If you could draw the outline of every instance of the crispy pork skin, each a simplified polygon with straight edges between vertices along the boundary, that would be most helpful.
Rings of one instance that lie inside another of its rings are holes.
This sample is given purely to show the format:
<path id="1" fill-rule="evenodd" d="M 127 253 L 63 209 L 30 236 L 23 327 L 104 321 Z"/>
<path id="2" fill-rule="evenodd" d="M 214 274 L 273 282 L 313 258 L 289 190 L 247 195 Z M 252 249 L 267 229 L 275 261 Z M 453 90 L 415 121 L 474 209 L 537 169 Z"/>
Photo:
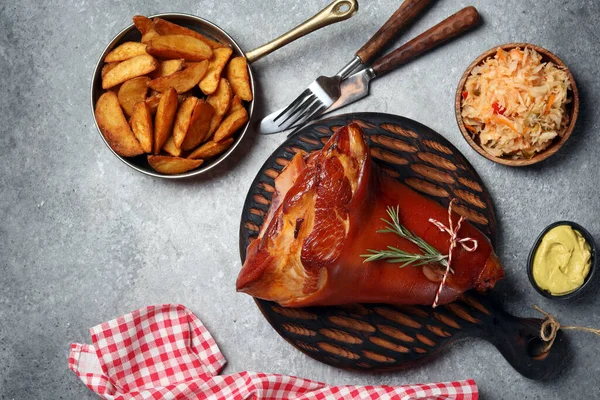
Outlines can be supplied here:
<path id="1" fill-rule="evenodd" d="M 236 284 L 237 290 L 262 299 L 275 301 L 284 306 L 293 307 L 355 303 L 432 304 L 444 270 L 443 266 L 436 264 L 403 267 L 384 261 L 365 262 L 361 255 L 366 254 L 368 249 L 383 249 L 390 245 L 413 253 L 421 253 L 417 246 L 393 233 L 376 233 L 386 225 L 381 219 L 389 219 L 385 209 L 398 206 L 400 223 L 444 254 L 448 252 L 450 236 L 429 222 L 430 217 L 447 224 L 449 214 L 446 208 L 384 174 L 372 160 L 361 128 L 354 123 L 338 130 L 321 150 L 304 157 L 298 153 L 277 178 L 271 207 L 257 239 L 248 246 L 246 258 Z M 454 249 L 452 264 L 454 273 L 449 275 L 441 294 L 439 304 L 451 302 L 465 291 L 473 288 L 482 291 L 492 288 L 497 281 L 503 277 L 503 270 L 487 237 L 465 220 L 459 232 L 459 237 L 471 237 L 479 243 L 475 252 L 468 252 L 459 245 Z M 458 221 L 459 215 L 452 215 Z"/>

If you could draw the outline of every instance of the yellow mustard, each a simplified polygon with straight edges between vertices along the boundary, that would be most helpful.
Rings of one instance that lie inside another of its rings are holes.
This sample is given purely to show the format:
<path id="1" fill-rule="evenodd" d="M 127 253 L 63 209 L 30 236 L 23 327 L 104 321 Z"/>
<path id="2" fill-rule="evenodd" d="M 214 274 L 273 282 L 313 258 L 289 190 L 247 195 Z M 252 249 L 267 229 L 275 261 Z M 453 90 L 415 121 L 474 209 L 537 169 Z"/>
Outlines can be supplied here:
<path id="1" fill-rule="evenodd" d="M 538 286 L 554 295 L 564 295 L 574 291 L 582 285 L 590 270 L 591 264 L 591 249 L 589 244 L 581 234 L 568 225 L 560 225 L 552 229 L 545 234 L 535 253 L 532 268 L 533 277 Z"/>

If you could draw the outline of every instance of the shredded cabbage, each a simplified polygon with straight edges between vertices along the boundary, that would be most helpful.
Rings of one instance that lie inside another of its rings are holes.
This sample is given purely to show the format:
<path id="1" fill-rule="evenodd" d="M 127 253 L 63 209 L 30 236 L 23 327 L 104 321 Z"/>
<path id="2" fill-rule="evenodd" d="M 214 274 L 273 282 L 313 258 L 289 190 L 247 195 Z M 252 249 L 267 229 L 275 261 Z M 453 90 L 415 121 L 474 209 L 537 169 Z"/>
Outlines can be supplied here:
<path id="1" fill-rule="evenodd" d="M 507 52 L 499 48 L 496 55 L 473 69 L 466 82 L 462 97 L 462 115 L 464 124 L 474 137 L 479 136 L 479 142 L 486 151 L 497 157 L 508 156 L 515 158 L 530 158 L 547 148 L 557 136 L 561 136 L 568 122 L 566 107 L 568 103 L 567 92 L 571 87 L 571 83 L 565 70 L 550 62 L 542 62 L 542 57 L 533 49 L 526 47 L 524 51 L 517 47 Z"/>

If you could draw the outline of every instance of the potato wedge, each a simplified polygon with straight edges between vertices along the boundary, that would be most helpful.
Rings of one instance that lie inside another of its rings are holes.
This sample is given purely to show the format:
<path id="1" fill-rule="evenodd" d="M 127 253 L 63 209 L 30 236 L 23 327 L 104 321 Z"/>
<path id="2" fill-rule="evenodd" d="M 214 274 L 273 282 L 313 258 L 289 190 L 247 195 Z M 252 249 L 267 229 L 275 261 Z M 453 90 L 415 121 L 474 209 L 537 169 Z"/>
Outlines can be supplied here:
<path id="1" fill-rule="evenodd" d="M 109 91 L 101 95 L 96 104 L 95 111 L 95 115 L 96 121 L 104 137 L 112 149 L 118 154 L 124 157 L 131 157 L 139 155 L 144 152 L 126 120 L 115 93 Z"/>
<path id="2" fill-rule="evenodd" d="M 195 160 L 183 158 L 157 155 L 148 155 L 148 161 L 152 168 L 159 172 L 170 175 L 183 173 L 199 167 L 203 162 L 203 160 Z"/>
<path id="3" fill-rule="evenodd" d="M 147 95 L 148 89 L 147 83 L 151 80 L 145 76 L 135 78 L 131 79 L 123 83 L 120 87 L 118 93 L 118 100 L 126 115 L 131 116 L 133 112 L 134 105 L 145 100 Z"/>
<path id="4" fill-rule="evenodd" d="M 120 45 L 107 54 L 107 55 L 103 61 L 107 63 L 123 61 L 137 56 L 146 54 L 146 44 L 138 42 L 125 42 Z"/>
<path id="5" fill-rule="evenodd" d="M 181 149 L 185 151 L 192 150 L 204 141 L 210 128 L 212 117 L 214 113 L 214 108 L 209 104 L 202 100 L 198 100 L 192 114 L 189 128 L 181 145 Z"/>
<path id="6" fill-rule="evenodd" d="M 153 133 L 153 128 L 152 113 L 149 106 L 146 102 L 142 101 L 134 105 L 130 121 L 131 128 L 135 136 L 139 142 L 142 148 L 145 153 L 152 153 Z"/>
<path id="7" fill-rule="evenodd" d="M 222 122 L 224 118 L 225 117 L 221 115 L 217 115 L 216 112 L 212 117 L 209 129 L 206 135 L 201 142 L 205 142 L 213 138 L 214 133 L 218 128 Z"/>
<path id="8" fill-rule="evenodd" d="M 242 100 L 236 95 L 234 95 L 233 99 L 232 99 L 230 107 L 227 113 L 227 115 L 229 115 L 241 108 L 243 108 Z"/>
<path id="9" fill-rule="evenodd" d="M 119 63 L 115 62 L 115 63 L 105 63 L 101 71 L 101 76 L 103 80 L 105 76 L 109 71 L 110 71 L 116 67 Z"/>
<path id="10" fill-rule="evenodd" d="M 208 69 L 205 75 L 200 82 L 199 86 L 203 93 L 207 95 L 214 93 L 218 86 L 222 72 L 226 65 L 232 53 L 232 48 L 218 48 L 213 51 L 213 55 L 209 62 Z"/>
<path id="11" fill-rule="evenodd" d="M 113 63 L 109 63 L 104 65 L 102 69 L 101 74 L 102 79 L 104 79 L 105 75 L 111 70 L 115 68 L 115 67 L 120 63 L 117 62 Z M 121 85 L 117 85 L 107 90 L 112 91 L 118 95 L 118 91 L 119 91 Z"/>
<path id="12" fill-rule="evenodd" d="M 157 110 L 162 94 L 160 93 L 156 93 L 146 98 L 145 102 L 150 108 L 152 114 L 155 114 Z"/>
<path id="13" fill-rule="evenodd" d="M 173 129 L 173 135 L 174 146 L 178 149 L 180 149 L 182 143 L 187 133 L 191 123 L 192 114 L 198 102 L 198 98 L 191 96 L 184 100 L 179 107 L 176 115 L 174 124 Z"/>
<path id="14" fill-rule="evenodd" d="M 156 70 L 152 72 L 152 78 L 155 79 L 161 77 L 168 76 L 183 69 L 184 64 L 185 60 L 183 59 L 174 59 L 170 60 L 166 60 L 159 62 L 159 66 Z"/>
<path id="15" fill-rule="evenodd" d="M 176 91 L 170 87 L 161 97 L 156 111 L 155 120 L 154 144 L 153 149 L 155 154 L 159 153 L 165 142 L 172 132 L 172 128 L 178 105 L 178 101 Z"/>
<path id="16" fill-rule="evenodd" d="M 229 83 L 225 78 L 221 78 L 218 88 L 213 94 L 208 96 L 206 101 L 216 110 L 212 118 L 210 128 L 207 134 L 203 141 L 206 141 L 216 130 L 220 124 L 230 105 L 233 96 L 233 92 Z"/>
<path id="17" fill-rule="evenodd" d="M 185 61 L 184 64 L 183 68 L 187 68 L 191 66 L 199 64 L 202 61 Z"/>
<path id="18" fill-rule="evenodd" d="M 183 58 L 187 61 L 201 61 L 210 59 L 213 53 L 212 49 L 202 41 L 194 37 L 183 35 L 169 35 L 165 36 L 159 36 L 154 38 L 148 42 L 147 53 L 155 56 L 161 58 L 171 59 L 176 58 Z"/>
<path id="19" fill-rule="evenodd" d="M 238 109 L 224 118 L 220 125 L 214 134 L 213 141 L 220 142 L 233 136 L 234 133 L 238 131 L 241 127 L 245 125 L 248 120 L 248 115 L 246 109 L 242 107 Z"/>
<path id="20" fill-rule="evenodd" d="M 132 19 L 133 22 L 135 26 L 142 35 L 145 34 L 154 29 L 153 21 L 149 18 L 145 16 L 139 15 L 135 15 Z"/>
<path id="21" fill-rule="evenodd" d="M 154 79 L 148 82 L 149 87 L 159 92 L 164 92 L 169 88 L 173 88 L 179 93 L 183 93 L 188 91 L 198 84 L 206 72 L 208 67 L 208 62 L 206 60 L 198 64 L 189 67 L 181 71 L 165 76 Z"/>
<path id="22" fill-rule="evenodd" d="M 224 47 L 224 45 L 212 40 L 205 36 L 193 30 L 184 27 L 163 19 L 157 17 L 153 19 L 154 24 L 154 28 L 159 34 L 164 35 L 184 35 L 193 37 L 202 41 L 206 44 L 213 49 Z"/>
<path id="23" fill-rule="evenodd" d="M 160 35 L 155 29 L 152 20 L 144 16 L 137 15 L 133 17 L 133 22 L 138 30 L 142 35 L 141 42 L 146 44 L 150 40 Z"/>
<path id="24" fill-rule="evenodd" d="M 226 150 L 232 145 L 234 140 L 232 137 L 221 142 L 210 141 L 204 144 L 192 152 L 187 158 L 194 159 L 206 159 L 217 156 L 222 153 Z"/>
<path id="25" fill-rule="evenodd" d="M 231 87 L 229 83 L 225 78 L 221 78 L 218 86 L 216 91 L 211 95 L 207 97 L 207 103 L 211 104 L 215 110 L 215 114 L 221 115 L 221 116 L 225 115 L 231 103 L 233 97 L 233 93 Z"/>
<path id="26" fill-rule="evenodd" d="M 150 96 L 146 98 L 145 102 L 150 106 L 151 111 L 153 115 L 155 114 L 159 104 L 162 94 L 157 92 L 152 91 L 153 92 Z M 178 103 L 181 104 L 186 98 L 192 96 L 191 92 L 184 92 L 186 93 L 178 94 Z"/>
<path id="27" fill-rule="evenodd" d="M 140 55 L 121 62 L 115 67 L 106 73 L 102 81 L 102 85 L 103 89 L 108 89 L 133 78 L 147 74 L 155 70 L 158 66 L 157 62 L 151 55 Z"/>
<path id="28" fill-rule="evenodd" d="M 171 155 L 171 156 L 178 157 L 180 156 L 182 152 L 181 149 L 176 147 L 174 143 L 174 138 L 172 134 L 165 142 L 164 146 L 163 144 L 162 150 Z"/>
<path id="29" fill-rule="evenodd" d="M 244 107 L 241 99 L 236 95 L 234 95 L 230 105 L 229 109 L 224 116 L 219 117 L 211 119 L 211 125 L 205 137 L 202 142 L 209 140 L 220 126 L 224 122 L 223 119 L 232 114 L 240 108 Z"/>
<path id="30" fill-rule="evenodd" d="M 229 81 L 235 94 L 239 96 L 242 100 L 249 101 L 253 100 L 253 96 L 250 83 L 250 79 L 247 65 L 247 61 L 245 57 L 241 56 L 240 57 L 236 57 L 230 60 L 226 70 L 226 77 Z"/>

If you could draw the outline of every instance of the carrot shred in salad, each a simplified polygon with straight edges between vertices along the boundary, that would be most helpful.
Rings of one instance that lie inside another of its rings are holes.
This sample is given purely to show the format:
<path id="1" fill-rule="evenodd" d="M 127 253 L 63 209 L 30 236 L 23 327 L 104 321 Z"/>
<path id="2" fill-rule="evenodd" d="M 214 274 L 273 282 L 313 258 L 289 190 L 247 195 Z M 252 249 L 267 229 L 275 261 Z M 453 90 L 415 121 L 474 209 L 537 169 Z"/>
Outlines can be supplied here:
<path id="1" fill-rule="evenodd" d="M 557 136 L 561 136 L 568 121 L 566 106 L 570 101 L 567 97 L 567 91 L 571 89 L 571 83 L 565 69 L 557 66 L 551 62 L 542 62 L 542 56 L 533 49 L 526 47 L 524 49 L 516 48 L 508 52 L 499 48 L 493 58 L 489 58 L 481 65 L 474 67 L 466 82 L 462 95 L 462 115 L 465 126 L 474 137 L 479 136 L 480 145 L 488 152 L 496 157 L 530 158 L 547 148 Z"/>

